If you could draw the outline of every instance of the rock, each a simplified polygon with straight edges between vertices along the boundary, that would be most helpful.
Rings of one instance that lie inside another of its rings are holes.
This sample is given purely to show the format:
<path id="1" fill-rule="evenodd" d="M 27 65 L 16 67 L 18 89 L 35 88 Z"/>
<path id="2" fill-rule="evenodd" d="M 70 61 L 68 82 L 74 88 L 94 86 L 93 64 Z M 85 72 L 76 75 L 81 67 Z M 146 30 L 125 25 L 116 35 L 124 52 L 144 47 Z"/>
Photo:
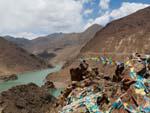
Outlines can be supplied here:
<path id="1" fill-rule="evenodd" d="M 71 68 L 70 70 L 71 80 L 74 81 L 81 81 L 87 78 L 94 78 L 100 75 L 99 74 L 98 68 L 92 68 L 90 71 L 89 68 L 90 68 L 88 63 L 85 62 L 87 61 L 84 61 L 80 63 L 79 67 L 75 68 Z"/>
<path id="2" fill-rule="evenodd" d="M 57 100 L 52 96 L 45 90 L 44 90 L 36 85 L 32 83 L 29 83 L 31 84 L 17 86 L 12 88 L 7 91 L 3 92 L 0 94 L 0 98 L 2 102 L 0 102 L 0 106 L 3 106 L 4 109 L 3 109 L 2 113 L 44 113 L 49 110 L 51 105 Z"/>
<path id="3" fill-rule="evenodd" d="M 11 74 L 13 75 L 1 76 L 0 77 L 0 81 L 5 82 L 11 80 L 17 80 L 18 78 L 16 74 Z"/>
<path id="4" fill-rule="evenodd" d="M 19 99 L 18 102 L 17 100 L 15 104 L 17 108 L 21 109 L 25 108 L 25 107 L 27 103 L 24 99 Z"/>
<path id="5" fill-rule="evenodd" d="M 83 60 L 82 63 L 81 61 L 79 67 L 70 69 L 71 80 L 74 81 L 81 81 L 85 79 L 88 71 L 89 64 L 85 62 L 87 61 Z"/>
<path id="6" fill-rule="evenodd" d="M 74 81 L 82 81 L 83 80 L 83 76 L 82 71 L 78 68 L 72 69 L 74 68 L 70 69 L 71 80 Z"/>
<path id="7" fill-rule="evenodd" d="M 54 82 L 49 81 L 45 82 L 45 84 L 41 87 L 46 89 L 55 88 L 55 85 L 52 83 Z"/>
<path id="8" fill-rule="evenodd" d="M 108 75 L 104 75 L 104 79 L 110 81 L 111 79 L 112 78 Z"/>

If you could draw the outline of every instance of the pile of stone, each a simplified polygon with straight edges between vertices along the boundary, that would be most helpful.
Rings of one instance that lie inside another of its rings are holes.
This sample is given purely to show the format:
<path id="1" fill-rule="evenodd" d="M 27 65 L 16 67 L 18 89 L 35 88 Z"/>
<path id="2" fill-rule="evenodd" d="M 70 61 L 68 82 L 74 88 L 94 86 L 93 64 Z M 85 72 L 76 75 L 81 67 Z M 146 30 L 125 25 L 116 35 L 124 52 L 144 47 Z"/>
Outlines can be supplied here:
<path id="1" fill-rule="evenodd" d="M 61 109 L 59 109 L 59 113 L 119 113 L 117 112 L 124 113 L 150 113 L 150 57 L 144 56 L 138 55 L 140 54 L 136 54 L 131 57 L 125 62 L 114 64 L 116 67 L 116 69 L 113 74 L 108 76 L 102 75 L 101 75 L 97 68 L 91 68 L 88 63 L 84 60 L 80 63 L 79 67 L 70 70 L 71 77 L 72 81 L 72 84 L 67 87 L 61 95 L 60 94 L 59 100 L 56 106 L 61 106 Z M 109 71 L 109 69 L 106 70 Z"/>

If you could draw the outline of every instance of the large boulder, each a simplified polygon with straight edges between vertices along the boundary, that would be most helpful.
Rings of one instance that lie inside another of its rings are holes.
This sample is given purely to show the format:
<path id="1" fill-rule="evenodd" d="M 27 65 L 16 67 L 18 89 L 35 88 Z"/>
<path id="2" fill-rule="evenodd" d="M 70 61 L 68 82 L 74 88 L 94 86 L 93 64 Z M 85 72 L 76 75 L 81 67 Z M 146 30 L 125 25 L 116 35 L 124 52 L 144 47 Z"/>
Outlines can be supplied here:
<path id="1" fill-rule="evenodd" d="M 83 80 L 83 73 L 81 69 L 79 68 L 74 68 L 76 69 L 73 68 L 71 69 L 70 70 L 71 80 L 74 81 L 79 81 Z"/>

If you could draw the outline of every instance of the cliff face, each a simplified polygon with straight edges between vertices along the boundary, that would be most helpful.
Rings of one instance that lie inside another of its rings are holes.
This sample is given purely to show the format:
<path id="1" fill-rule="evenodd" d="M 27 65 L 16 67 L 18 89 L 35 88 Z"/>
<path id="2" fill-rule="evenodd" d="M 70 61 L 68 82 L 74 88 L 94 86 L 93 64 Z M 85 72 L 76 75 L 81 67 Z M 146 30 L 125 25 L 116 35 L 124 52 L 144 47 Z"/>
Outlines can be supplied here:
<path id="1" fill-rule="evenodd" d="M 42 60 L 35 56 L 31 54 L 30 54 L 23 49 L 10 42 L 9 42 L 1 37 L 0 38 L 0 76 L 10 75 L 11 74 L 18 73 L 22 72 L 21 73 L 25 71 L 30 71 L 39 69 L 46 68 L 46 63 L 42 61 Z"/>
<path id="2" fill-rule="evenodd" d="M 82 53 L 87 52 L 103 52 L 101 51 L 110 52 L 119 52 L 130 53 L 135 52 L 146 53 L 150 53 L 149 49 L 150 47 L 150 7 L 147 7 L 147 8 L 140 10 L 135 13 L 123 18 L 114 21 L 110 23 L 96 34 L 94 38 L 92 39 L 83 47 L 81 51 Z"/>

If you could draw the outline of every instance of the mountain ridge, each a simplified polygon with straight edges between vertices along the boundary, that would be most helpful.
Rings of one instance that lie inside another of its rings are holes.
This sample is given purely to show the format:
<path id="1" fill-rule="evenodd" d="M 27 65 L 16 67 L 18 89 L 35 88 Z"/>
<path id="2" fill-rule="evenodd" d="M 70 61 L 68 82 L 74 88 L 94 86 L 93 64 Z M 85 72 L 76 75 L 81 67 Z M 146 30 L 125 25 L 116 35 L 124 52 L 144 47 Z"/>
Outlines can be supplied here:
<path id="1" fill-rule="evenodd" d="M 132 14 L 120 19 L 113 21 L 108 24 L 103 28 L 99 31 L 97 32 L 93 39 L 92 39 L 81 49 L 81 53 L 88 52 L 88 51 L 101 52 L 105 51 L 108 52 L 114 51 L 115 52 L 131 52 L 129 53 L 136 52 L 146 52 L 146 49 L 148 49 L 148 47 L 145 47 L 142 49 L 137 46 L 140 45 L 146 45 L 148 46 L 148 43 L 143 43 L 147 41 L 149 42 L 150 22 L 150 7 L 147 7 L 147 8 L 140 10 Z M 144 38 L 145 40 L 142 40 L 142 38 Z M 135 46 L 132 45 L 134 44 Z M 143 37 L 141 38 L 139 37 Z"/>

